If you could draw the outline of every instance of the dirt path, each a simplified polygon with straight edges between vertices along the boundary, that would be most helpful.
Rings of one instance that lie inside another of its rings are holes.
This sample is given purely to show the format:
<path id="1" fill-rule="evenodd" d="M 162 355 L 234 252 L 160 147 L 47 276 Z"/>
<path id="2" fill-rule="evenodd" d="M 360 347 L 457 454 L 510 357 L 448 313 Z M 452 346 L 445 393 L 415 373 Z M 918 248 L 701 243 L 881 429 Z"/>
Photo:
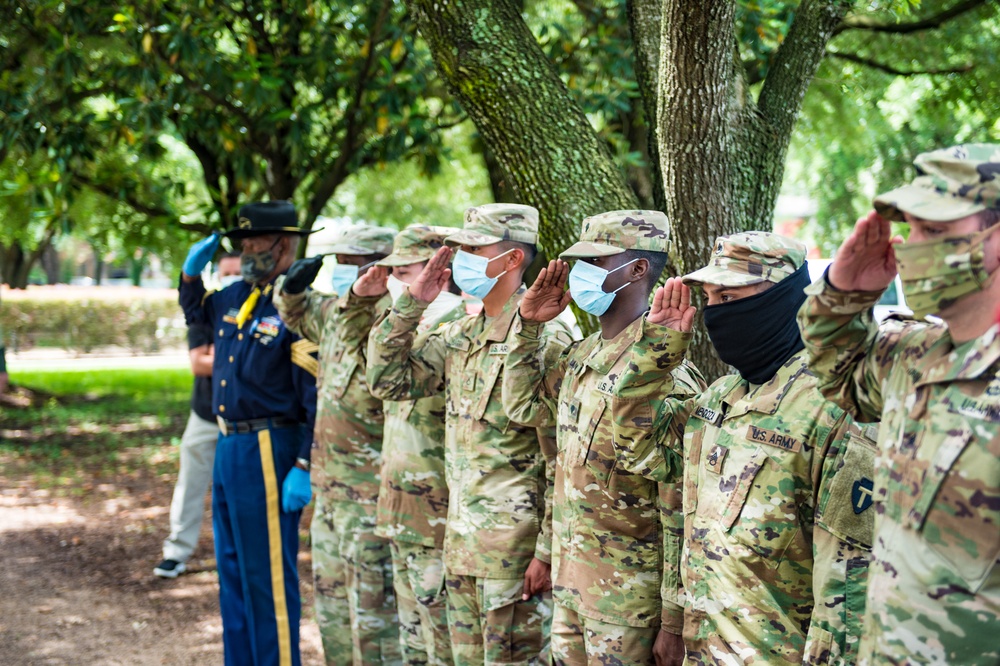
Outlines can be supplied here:
<path id="1" fill-rule="evenodd" d="M 168 509 L 173 480 L 153 476 L 128 479 L 126 486 L 100 483 L 81 489 L 79 498 L 53 498 L 47 490 L 35 488 L 0 461 L 0 664 L 7 666 L 72 664 L 95 665 L 193 665 L 222 663 L 221 627 L 209 521 L 203 528 L 200 546 L 190 564 L 192 572 L 171 581 L 154 577 L 151 570 L 161 558 L 161 544 L 168 527 Z M 300 573 L 303 596 L 302 648 L 303 664 L 322 664 L 321 649 L 312 610 L 311 567 L 307 553 L 300 553 Z"/>

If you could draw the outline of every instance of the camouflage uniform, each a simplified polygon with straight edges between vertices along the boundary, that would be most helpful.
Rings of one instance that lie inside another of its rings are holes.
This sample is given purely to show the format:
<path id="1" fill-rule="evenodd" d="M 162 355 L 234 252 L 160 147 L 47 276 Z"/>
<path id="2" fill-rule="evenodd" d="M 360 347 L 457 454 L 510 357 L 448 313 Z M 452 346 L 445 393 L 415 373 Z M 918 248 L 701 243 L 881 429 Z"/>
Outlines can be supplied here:
<path id="1" fill-rule="evenodd" d="M 685 595 L 685 641 L 688 663 L 853 664 L 860 635 L 873 513 L 869 510 L 874 448 L 870 437 L 844 411 L 822 398 L 802 351 L 793 354 L 767 382 L 757 386 L 737 375 L 724 376 L 693 400 L 638 401 L 646 382 L 664 373 L 660 366 L 670 365 L 669 351 L 635 358 L 619 381 L 621 415 L 615 419 L 615 434 L 626 468 L 658 480 L 677 479 L 683 469 L 684 548 L 680 565 Z M 685 277 L 686 281 L 736 286 L 766 280 L 777 283 L 804 263 L 804 246 L 779 236 L 751 232 L 717 240 L 717 253 L 708 267 Z M 656 424 L 652 437 L 644 426 L 650 419 Z M 661 326 L 661 335 L 667 338 L 678 334 Z"/>
<path id="2" fill-rule="evenodd" d="M 523 577 L 531 559 L 550 560 L 552 452 L 542 449 L 536 429 L 512 423 L 502 409 L 500 376 L 509 350 L 508 335 L 524 290 L 523 285 L 494 319 L 481 314 L 467 317 L 414 337 L 425 304 L 405 293 L 396 301 L 390 313 L 376 325 L 369 339 L 368 380 L 374 394 L 386 400 L 409 400 L 445 392 L 445 466 L 450 495 L 444 547 L 448 592 L 448 617 L 454 658 L 457 664 L 535 663 L 543 649 L 543 626 L 549 617 L 551 598 L 547 592 L 522 602 Z M 447 240 L 465 244 L 489 245 L 504 239 L 534 243 L 537 235 L 537 211 L 529 207 L 497 204 L 467 210 L 464 230 Z M 569 338 L 559 324 L 546 330 L 543 350 L 554 355 Z"/>
<path id="3" fill-rule="evenodd" d="M 442 666 L 452 663 L 446 612 L 447 608 L 444 581 L 443 544 L 448 505 L 448 488 L 445 478 L 444 448 L 445 434 L 445 400 L 442 393 L 414 400 L 385 402 L 385 428 L 375 534 L 390 540 L 403 661 L 408 666 L 427 664 Z M 415 226 L 403 230 L 396 237 L 392 254 L 377 264 L 384 266 L 404 266 L 429 260 L 454 228 Z M 426 313 L 417 326 L 418 335 L 465 316 L 464 302 L 460 296 L 445 291 L 436 299 L 437 314 Z"/>
<path id="4" fill-rule="evenodd" d="M 676 334 L 667 340 L 648 337 L 649 327 L 641 316 L 612 339 L 604 340 L 600 331 L 564 349 L 551 365 L 542 365 L 540 323 L 516 318 L 513 341 L 504 372 L 503 407 L 513 421 L 527 425 L 557 427 L 558 445 L 553 506 L 553 610 L 552 653 L 556 664 L 586 664 L 598 659 L 607 664 L 653 664 L 652 647 L 662 620 L 665 630 L 681 633 L 683 610 L 676 602 L 673 584 L 668 602 L 661 604 L 661 576 L 664 558 L 659 484 L 623 470 L 617 463 L 616 444 L 612 436 L 616 382 L 626 364 L 667 345 L 669 372 L 643 386 L 646 395 L 684 400 L 706 387 L 699 373 L 682 359 L 691 335 Z M 650 211 L 621 211 L 585 218 L 580 241 L 563 253 L 563 257 L 607 256 L 630 250 L 666 251 L 668 227 L 664 214 Z"/>
<path id="5" fill-rule="evenodd" d="M 288 328 L 319 344 L 318 397 L 311 479 L 316 501 L 311 529 L 315 586 L 316 612 L 327 664 L 399 664 L 399 642 L 388 541 L 374 534 L 381 459 L 383 419 L 382 402 L 370 395 L 365 379 L 365 339 L 377 313 L 390 305 L 388 296 L 365 307 L 351 307 L 350 295 L 332 296 L 309 290 L 300 294 L 283 294 L 280 283 L 275 303 Z M 351 255 L 389 254 L 394 232 L 371 227 L 355 227 L 347 232 L 351 242 L 335 246 L 334 252 Z"/>
<path id="6" fill-rule="evenodd" d="M 798 315 L 807 347 L 823 393 L 863 419 L 882 419 L 875 463 L 875 539 L 860 663 L 1000 664 L 1000 455 L 1000 329 L 995 325 L 979 338 L 956 346 L 944 324 L 890 319 L 877 327 L 871 312 L 881 293 L 837 291 L 823 278 L 806 291 L 811 294 Z M 885 218 L 900 219 L 900 211 L 938 221 L 958 219 L 989 207 L 1000 208 L 1000 146 L 966 146 L 919 156 L 916 164 L 926 174 L 910 185 L 875 199 L 876 207 Z"/>

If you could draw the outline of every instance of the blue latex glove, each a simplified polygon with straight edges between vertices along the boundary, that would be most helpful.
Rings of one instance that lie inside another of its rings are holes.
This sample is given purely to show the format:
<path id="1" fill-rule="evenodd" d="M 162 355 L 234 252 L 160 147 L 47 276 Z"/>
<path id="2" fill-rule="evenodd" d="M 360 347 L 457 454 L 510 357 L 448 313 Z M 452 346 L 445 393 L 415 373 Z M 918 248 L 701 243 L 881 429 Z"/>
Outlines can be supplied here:
<path id="1" fill-rule="evenodd" d="M 301 510 L 310 502 L 312 495 L 310 480 L 310 473 L 305 471 L 298 467 L 293 467 L 285 478 L 282 487 L 282 511 L 289 513 Z"/>
<path id="2" fill-rule="evenodd" d="M 217 231 L 215 233 L 193 245 L 189 251 L 182 268 L 184 274 L 193 277 L 199 276 L 211 260 L 215 253 L 220 243 L 221 236 Z"/>

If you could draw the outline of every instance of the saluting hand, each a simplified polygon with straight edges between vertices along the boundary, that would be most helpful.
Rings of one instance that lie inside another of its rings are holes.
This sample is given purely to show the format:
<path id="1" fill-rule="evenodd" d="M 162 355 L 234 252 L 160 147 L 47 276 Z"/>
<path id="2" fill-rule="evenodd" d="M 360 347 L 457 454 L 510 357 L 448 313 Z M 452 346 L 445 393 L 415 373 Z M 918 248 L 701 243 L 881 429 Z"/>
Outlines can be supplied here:
<path id="1" fill-rule="evenodd" d="M 374 265 L 364 272 L 354 283 L 351 290 L 356 296 L 363 297 L 370 297 L 381 296 L 387 292 L 387 287 L 388 271 L 386 267 Z"/>
<path id="2" fill-rule="evenodd" d="M 838 250 L 828 272 L 829 282 L 837 289 L 843 291 L 880 291 L 886 289 L 897 274 L 895 259 L 894 245 L 904 240 L 899 236 L 892 237 L 890 223 L 872 210 L 867 216 L 858 220 L 854 229 Z"/>
<path id="3" fill-rule="evenodd" d="M 282 287 L 282 291 L 287 294 L 292 295 L 299 294 L 305 291 L 307 287 L 312 284 L 322 267 L 324 259 L 324 255 L 318 255 L 308 258 L 300 259 L 294 262 L 289 269 Z"/>
<path id="4" fill-rule="evenodd" d="M 571 299 L 571 295 L 565 288 L 569 273 L 569 267 L 567 263 L 558 259 L 549 261 L 549 265 L 541 270 L 532 285 L 525 294 L 520 303 L 519 308 L 522 319 L 537 322 L 547 322 L 557 317 L 568 305 Z"/>
<path id="5" fill-rule="evenodd" d="M 690 288 L 678 277 L 667 278 L 664 285 L 656 290 L 647 320 L 652 323 L 668 327 L 679 332 L 691 332 L 693 325 L 693 319 L 698 309 L 691 304 Z"/>
<path id="6" fill-rule="evenodd" d="M 452 249 L 446 246 L 440 248 L 426 265 L 414 281 L 409 287 L 409 293 L 417 300 L 426 303 L 430 303 L 447 287 L 451 274 L 450 263 L 452 255 Z"/>

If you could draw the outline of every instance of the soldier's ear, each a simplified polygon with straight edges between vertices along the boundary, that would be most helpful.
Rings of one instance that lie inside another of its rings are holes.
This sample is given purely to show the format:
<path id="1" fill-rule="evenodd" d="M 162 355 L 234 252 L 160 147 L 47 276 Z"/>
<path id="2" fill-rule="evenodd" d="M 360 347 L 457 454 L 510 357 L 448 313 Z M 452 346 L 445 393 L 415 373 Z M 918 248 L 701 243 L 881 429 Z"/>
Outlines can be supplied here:
<path id="1" fill-rule="evenodd" d="M 645 278 L 649 271 L 649 263 L 647 259 L 641 258 L 636 261 L 632 266 L 632 281 L 639 281 Z"/>

